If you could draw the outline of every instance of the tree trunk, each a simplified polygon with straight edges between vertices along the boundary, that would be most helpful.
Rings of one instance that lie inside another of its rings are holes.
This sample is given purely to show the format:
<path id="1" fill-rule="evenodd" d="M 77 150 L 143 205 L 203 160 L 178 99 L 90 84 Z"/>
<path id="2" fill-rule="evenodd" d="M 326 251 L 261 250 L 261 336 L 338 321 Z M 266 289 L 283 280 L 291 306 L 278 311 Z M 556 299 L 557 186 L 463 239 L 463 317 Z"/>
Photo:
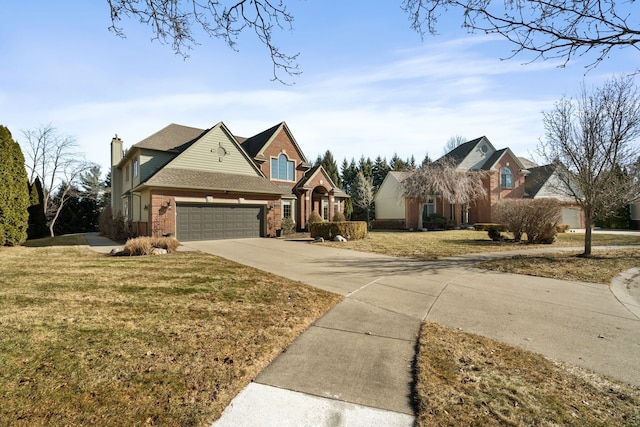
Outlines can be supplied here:
<path id="1" fill-rule="evenodd" d="M 585 229 L 584 252 L 581 256 L 587 257 L 591 255 L 592 241 L 592 226 L 593 222 L 592 215 L 585 213 Z"/>

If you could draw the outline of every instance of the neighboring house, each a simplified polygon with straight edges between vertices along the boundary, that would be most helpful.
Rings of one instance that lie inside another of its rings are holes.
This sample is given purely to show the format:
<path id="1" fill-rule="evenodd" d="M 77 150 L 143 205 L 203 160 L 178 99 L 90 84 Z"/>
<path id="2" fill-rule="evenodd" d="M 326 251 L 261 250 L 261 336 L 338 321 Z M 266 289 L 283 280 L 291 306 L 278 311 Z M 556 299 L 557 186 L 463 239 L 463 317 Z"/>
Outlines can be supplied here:
<path id="1" fill-rule="evenodd" d="M 640 201 L 636 201 L 630 204 L 630 225 L 631 229 L 638 230 L 640 230 Z"/>
<path id="2" fill-rule="evenodd" d="M 423 203 L 411 198 L 405 198 L 398 206 L 404 205 L 404 228 L 413 229 L 422 228 L 423 219 L 434 213 L 440 214 L 456 224 L 488 223 L 493 222 L 496 206 L 499 201 L 506 198 L 522 198 L 524 194 L 525 178 L 528 172 L 518 157 L 508 148 L 497 150 L 485 136 L 463 143 L 442 157 L 451 158 L 457 164 L 458 169 L 469 173 L 480 172 L 486 172 L 483 182 L 487 193 L 486 198 L 475 201 L 469 208 L 467 217 L 462 206 L 450 203 L 437 195 L 433 196 Z M 385 195 L 397 190 L 393 188 L 401 188 L 401 180 L 392 178 L 383 182 L 376 195 L 376 221 L 396 220 L 402 209 L 391 205 L 398 202 L 398 198 L 393 198 Z M 378 198 L 379 193 L 384 196 Z"/>
<path id="3" fill-rule="evenodd" d="M 136 144 L 124 153 L 122 141 L 116 136 L 111 143 L 112 210 L 123 214 L 132 224 L 133 232 L 138 235 L 174 235 L 181 241 L 275 236 L 279 233 L 282 218 L 289 217 L 295 221 L 298 229 L 305 229 L 310 212 L 315 210 L 326 220 L 330 220 L 337 211 L 343 212 L 346 194 L 334 184 L 321 165 L 312 169 L 286 124 L 283 122 L 251 138 L 235 137 L 222 122 L 209 129 L 200 129 L 171 124 Z"/>
<path id="4" fill-rule="evenodd" d="M 407 216 L 406 207 L 407 206 L 406 199 L 403 195 L 403 191 L 402 182 L 412 174 L 412 172 L 404 171 L 389 171 L 374 196 L 376 228 L 406 228 L 406 220 Z"/>
<path id="5" fill-rule="evenodd" d="M 562 190 L 562 183 L 558 178 L 556 172 L 557 168 L 553 165 L 532 167 L 528 169 L 529 173 L 525 181 L 525 198 L 539 199 L 540 198 L 553 198 L 558 200 L 562 204 L 561 211 L 562 215 L 561 224 L 567 225 L 571 228 L 575 229 L 584 228 L 584 216 L 580 207 L 576 205 L 574 198 L 570 196 L 567 192 Z"/>

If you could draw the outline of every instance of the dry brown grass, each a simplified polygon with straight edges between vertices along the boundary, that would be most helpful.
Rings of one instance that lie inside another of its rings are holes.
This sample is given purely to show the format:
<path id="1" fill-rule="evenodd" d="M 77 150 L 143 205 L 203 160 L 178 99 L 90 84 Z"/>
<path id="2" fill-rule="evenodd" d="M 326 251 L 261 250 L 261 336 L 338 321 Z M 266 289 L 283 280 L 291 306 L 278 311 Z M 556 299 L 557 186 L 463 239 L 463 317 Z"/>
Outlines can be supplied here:
<path id="1" fill-rule="evenodd" d="M 432 323 L 423 323 L 416 368 L 417 374 L 416 392 L 419 426 L 640 426 L 640 388 L 634 387 L 609 380 L 602 376 L 577 368 L 554 362 L 532 352 L 503 344 L 483 337 L 451 329 Z"/>
<path id="2" fill-rule="evenodd" d="M 124 254 L 135 256 L 146 255 L 150 255 L 154 248 L 164 249 L 168 252 L 175 252 L 180 245 L 179 241 L 172 237 L 149 237 L 145 236 L 143 237 L 138 237 L 127 240 L 124 246 L 123 253 Z"/>
<path id="3" fill-rule="evenodd" d="M 524 243 L 494 242 L 490 239 L 486 231 L 455 230 L 451 231 L 416 232 L 400 231 L 395 232 L 383 231 L 370 232 L 365 239 L 345 242 L 324 242 L 323 245 L 400 257 L 428 260 L 473 253 L 503 251 L 522 249 L 565 247 L 575 246 L 580 247 L 584 245 L 584 235 L 576 233 L 560 233 L 555 243 L 551 245 L 531 245 Z M 640 235 L 617 235 L 593 234 L 593 246 L 614 245 L 640 245 Z"/>
<path id="4" fill-rule="evenodd" d="M 519 255 L 476 264 L 477 267 L 497 271 L 536 276 L 580 281 L 594 283 L 610 284 L 614 277 L 626 270 L 640 266 L 640 248 L 638 249 L 599 250 L 594 250 L 591 257 L 581 257 L 579 252 L 533 255 Z"/>
<path id="5" fill-rule="evenodd" d="M 179 253 L 157 257 L 107 257 L 72 244 L 83 238 L 65 237 L 62 242 L 70 246 L 52 246 L 53 240 L 32 242 L 36 247 L 0 248 L 0 343 L 2 366 L 0 373 L 0 424 L 20 426 L 83 425 L 117 426 L 128 425 L 205 425 L 217 418 L 232 398 L 314 320 L 338 301 L 338 296 L 202 253 Z"/>

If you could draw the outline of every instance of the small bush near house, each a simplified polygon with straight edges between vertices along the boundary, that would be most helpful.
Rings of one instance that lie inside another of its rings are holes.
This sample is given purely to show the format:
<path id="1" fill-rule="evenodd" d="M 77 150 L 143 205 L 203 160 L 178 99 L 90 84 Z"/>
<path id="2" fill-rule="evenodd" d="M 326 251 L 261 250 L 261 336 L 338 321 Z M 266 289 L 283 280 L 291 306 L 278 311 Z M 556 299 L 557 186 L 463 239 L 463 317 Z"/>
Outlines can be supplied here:
<path id="1" fill-rule="evenodd" d="M 556 229 L 558 233 L 565 233 L 571 228 L 570 225 L 566 224 L 561 224 L 556 226 Z"/>
<path id="2" fill-rule="evenodd" d="M 336 222 L 316 223 L 310 225 L 310 235 L 312 238 L 321 237 L 324 239 L 329 240 L 333 239 L 335 236 L 340 235 L 349 240 L 356 240 L 363 239 L 367 234 L 367 225 L 365 221 L 352 221 L 348 222 Z"/>
<path id="3" fill-rule="evenodd" d="M 322 223 L 323 221 L 322 217 L 315 211 L 312 211 L 308 219 L 308 225 L 310 228 L 312 224 L 318 223 Z"/>
<path id="4" fill-rule="evenodd" d="M 116 242 L 124 242 L 131 237 L 129 224 L 120 211 L 114 217 L 111 207 L 108 206 L 102 210 L 99 219 L 99 228 L 100 234 Z"/>
<path id="5" fill-rule="evenodd" d="M 170 237 L 139 237 L 127 240 L 124 248 L 123 255 L 137 256 L 146 255 L 150 255 L 154 249 L 164 249 L 168 252 L 175 252 L 180 244 L 177 239 Z"/>
<path id="6" fill-rule="evenodd" d="M 332 220 L 334 222 L 342 222 L 346 221 L 345 215 L 341 212 L 336 212 L 333 217 Z"/>
<path id="7" fill-rule="evenodd" d="M 503 238 L 500 231 L 500 227 L 489 227 L 488 231 L 488 235 L 492 240 L 493 241 L 501 241 L 504 239 Z"/>
<path id="8" fill-rule="evenodd" d="M 399 230 L 406 229 L 406 225 L 404 220 L 375 220 L 370 222 L 372 229 L 383 230 Z"/>
<path id="9" fill-rule="evenodd" d="M 286 217 L 281 220 L 281 224 L 282 234 L 285 235 L 289 235 L 295 233 L 296 229 L 296 225 L 292 218 L 288 217 Z"/>
<path id="10" fill-rule="evenodd" d="M 423 227 L 429 230 L 443 230 L 448 228 L 448 222 L 447 218 L 440 214 L 434 213 L 429 216 L 423 223 Z"/>

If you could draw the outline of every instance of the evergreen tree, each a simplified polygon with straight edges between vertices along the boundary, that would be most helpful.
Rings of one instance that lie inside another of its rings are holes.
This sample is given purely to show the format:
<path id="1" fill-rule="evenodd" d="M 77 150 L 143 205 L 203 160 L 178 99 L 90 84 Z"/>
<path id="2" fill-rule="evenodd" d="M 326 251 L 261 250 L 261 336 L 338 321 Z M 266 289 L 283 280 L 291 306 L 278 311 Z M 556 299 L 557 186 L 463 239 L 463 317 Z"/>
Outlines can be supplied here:
<path id="1" fill-rule="evenodd" d="M 373 187 L 374 191 L 379 188 L 390 169 L 388 164 L 386 160 L 378 156 L 375 161 L 373 165 L 372 171 L 372 175 Z"/>
<path id="2" fill-rule="evenodd" d="M 423 166 L 432 162 L 432 159 L 430 157 L 428 153 L 426 153 L 421 165 Z"/>
<path id="3" fill-rule="evenodd" d="M 409 169 L 409 167 L 408 163 L 401 159 L 397 154 L 398 153 L 394 153 L 394 155 L 391 159 L 389 163 L 390 170 L 395 171 L 405 171 Z"/>
<path id="4" fill-rule="evenodd" d="M 373 171 L 373 163 L 369 157 L 365 160 L 364 156 L 361 156 L 361 157 L 358 164 L 358 172 L 361 172 L 365 178 L 370 179 L 372 179 Z"/>
<path id="5" fill-rule="evenodd" d="M 356 166 L 355 160 L 352 158 L 350 163 L 348 165 L 346 159 L 343 160 L 341 174 L 344 192 L 345 191 L 350 194 L 351 189 L 355 180 L 358 170 Z"/>
<path id="6" fill-rule="evenodd" d="M 410 155 L 412 156 L 407 160 L 408 169 L 413 170 L 417 169 L 416 168 L 416 163 L 414 155 Z"/>
<path id="7" fill-rule="evenodd" d="M 29 187 L 30 201 L 30 205 L 28 209 L 29 216 L 28 225 L 28 239 L 33 239 L 45 237 L 48 233 L 46 217 L 44 211 L 44 196 L 42 186 L 40 180 L 37 176 L 33 183 Z"/>
<path id="8" fill-rule="evenodd" d="M 29 197 L 27 175 L 23 153 L 18 143 L 14 141 L 10 132 L 6 127 L 0 125 L 0 246 L 11 246 L 23 244 L 27 237 Z"/>
<path id="9" fill-rule="evenodd" d="M 331 152 L 327 149 L 323 157 L 319 156 L 315 164 L 321 164 L 335 185 L 342 188 L 342 182 L 339 173 L 337 164 Z"/>

